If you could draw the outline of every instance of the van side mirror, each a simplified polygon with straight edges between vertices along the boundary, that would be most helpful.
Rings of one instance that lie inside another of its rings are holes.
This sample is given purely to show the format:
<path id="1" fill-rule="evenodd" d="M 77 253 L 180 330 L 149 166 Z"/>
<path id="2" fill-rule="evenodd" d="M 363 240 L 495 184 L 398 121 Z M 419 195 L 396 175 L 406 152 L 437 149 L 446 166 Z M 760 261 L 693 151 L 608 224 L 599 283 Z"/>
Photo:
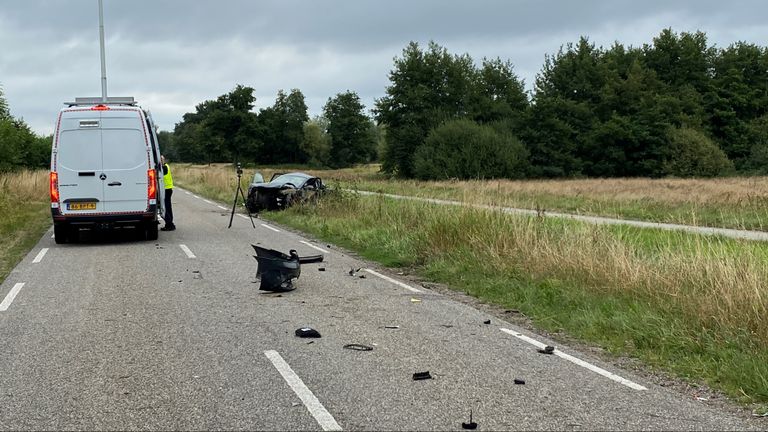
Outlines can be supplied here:
<path id="1" fill-rule="evenodd" d="M 258 172 L 254 174 L 254 175 L 252 183 L 263 183 L 264 181 L 264 179 L 261 173 Z"/>

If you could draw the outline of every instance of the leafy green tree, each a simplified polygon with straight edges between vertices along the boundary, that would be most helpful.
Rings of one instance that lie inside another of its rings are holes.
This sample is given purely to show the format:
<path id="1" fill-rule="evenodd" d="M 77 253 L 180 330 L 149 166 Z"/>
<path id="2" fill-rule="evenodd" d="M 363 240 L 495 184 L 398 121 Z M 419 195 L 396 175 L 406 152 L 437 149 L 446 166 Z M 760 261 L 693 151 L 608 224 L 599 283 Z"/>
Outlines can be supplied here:
<path id="1" fill-rule="evenodd" d="M 668 156 L 664 163 L 666 174 L 681 177 L 713 177 L 727 174 L 733 170 L 733 165 L 724 152 L 709 138 L 702 132 L 687 128 L 671 128 L 668 134 L 669 141 Z"/>
<path id="2" fill-rule="evenodd" d="M 329 166 L 331 145 L 330 138 L 326 132 L 328 125 L 328 120 L 322 117 L 317 117 L 305 123 L 304 128 L 304 133 L 301 150 L 308 158 L 307 162 L 313 166 L 320 167 Z"/>
<path id="3" fill-rule="evenodd" d="M 377 100 L 374 112 L 378 123 L 387 126 L 387 144 L 382 167 L 384 171 L 407 177 L 413 176 L 413 155 L 423 143 L 429 131 L 448 119 L 466 117 L 477 111 L 472 108 L 471 103 L 476 97 L 475 78 L 477 74 L 472 59 L 467 55 L 458 56 L 449 54 L 446 49 L 431 41 L 426 50 L 422 50 L 417 43 L 412 42 L 403 50 L 402 57 L 394 59 L 394 67 L 389 74 L 391 84 L 387 87 L 385 96 Z"/>
<path id="4" fill-rule="evenodd" d="M 256 140 L 257 117 L 252 111 L 255 102 L 254 89 L 238 84 L 232 91 L 213 100 L 208 100 L 196 105 L 196 112 L 185 114 L 181 123 L 177 124 L 174 130 L 174 150 L 181 160 L 196 162 L 226 162 L 242 159 L 255 153 L 259 144 Z"/>
<path id="5" fill-rule="evenodd" d="M 768 113 L 768 51 L 763 47 L 740 42 L 719 51 L 713 65 L 713 90 L 706 97 L 707 109 L 710 117 L 707 123 L 711 134 L 739 169 L 747 167 L 753 144 L 748 140 L 750 122 Z"/>
<path id="6" fill-rule="evenodd" d="M 10 119 L 11 116 L 7 102 L 4 96 L 4 93 L 2 88 L 0 85 L 0 120 L 6 119 Z"/>
<path id="7" fill-rule="evenodd" d="M 36 149 L 39 144 L 36 136 L 22 120 L 18 120 L 11 118 L 0 119 L 0 172 L 13 170 L 22 167 L 27 167 L 32 168 L 39 167 L 41 163 L 40 151 Z M 48 147 L 48 152 L 47 159 L 50 160 L 50 147 Z"/>
<path id="8" fill-rule="evenodd" d="M 369 162 L 376 157 L 376 144 L 375 127 L 372 127 L 372 122 L 364 113 L 365 106 L 361 102 L 359 97 L 355 92 L 348 91 L 337 94 L 334 98 L 330 98 L 324 107 L 324 116 L 328 121 L 327 133 L 330 138 L 330 167 L 347 167 L 359 163 Z"/>
<path id="9" fill-rule="evenodd" d="M 449 121 L 435 129 L 429 135 L 425 144 L 417 150 L 414 160 L 416 177 L 426 180 L 438 180 L 454 178 L 465 179 L 515 178 L 524 178 L 528 173 L 527 151 L 517 138 L 508 133 L 499 131 L 491 125 L 480 125 L 467 118 Z"/>
<path id="10" fill-rule="evenodd" d="M 258 159 L 260 163 L 302 163 L 307 161 L 308 156 L 301 151 L 303 141 L 304 125 L 309 119 L 304 96 L 299 89 L 293 89 L 287 96 L 283 90 L 279 90 L 273 106 L 260 110 L 258 117 L 258 134 L 262 143 L 262 148 Z"/>

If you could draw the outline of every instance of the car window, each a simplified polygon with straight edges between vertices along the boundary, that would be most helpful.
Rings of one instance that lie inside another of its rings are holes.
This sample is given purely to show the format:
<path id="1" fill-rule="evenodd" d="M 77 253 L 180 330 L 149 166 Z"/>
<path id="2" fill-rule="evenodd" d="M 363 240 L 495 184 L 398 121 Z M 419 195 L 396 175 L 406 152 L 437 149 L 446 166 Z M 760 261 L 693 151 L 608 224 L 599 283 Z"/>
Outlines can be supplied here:
<path id="1" fill-rule="evenodd" d="M 143 135 L 141 131 L 134 129 L 104 129 L 102 134 L 103 152 L 103 161 L 105 169 L 134 169 L 141 166 L 147 167 L 147 150 Z"/>
<path id="2" fill-rule="evenodd" d="M 307 179 L 306 177 L 297 175 L 284 174 L 274 179 L 273 182 L 282 184 L 286 183 L 290 183 L 298 187 L 302 185 Z"/>
<path id="3" fill-rule="evenodd" d="M 58 144 L 59 149 L 58 154 L 58 162 L 62 167 L 75 171 L 93 171 L 102 169 L 102 161 L 101 132 L 98 128 L 93 130 L 70 130 L 61 132 Z"/>

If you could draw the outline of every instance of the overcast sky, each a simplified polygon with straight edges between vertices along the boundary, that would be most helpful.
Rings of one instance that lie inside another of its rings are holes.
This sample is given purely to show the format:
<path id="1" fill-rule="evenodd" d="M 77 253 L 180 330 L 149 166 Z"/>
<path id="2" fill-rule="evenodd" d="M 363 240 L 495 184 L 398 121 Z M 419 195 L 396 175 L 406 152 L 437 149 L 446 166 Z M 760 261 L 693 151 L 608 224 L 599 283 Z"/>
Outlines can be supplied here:
<path id="1" fill-rule="evenodd" d="M 533 1 L 511 0 L 332 0 L 104 0 L 108 86 L 110 96 L 135 96 L 143 107 L 151 110 L 161 129 L 171 130 L 185 112 L 193 111 L 196 103 L 222 95 L 239 83 L 255 87 L 257 109 L 272 105 L 277 90 L 299 88 L 305 95 L 311 116 L 319 114 L 328 98 L 347 89 L 358 92 L 368 109 L 384 94 L 393 60 L 411 40 L 424 44 L 432 39 L 455 54 L 468 53 L 477 61 L 484 57 L 510 59 L 529 90 L 546 54 L 585 35 L 598 45 L 608 46 L 614 41 L 637 46 L 648 43 L 667 26 L 676 31 L 706 31 L 710 42 L 722 48 L 740 40 L 765 45 L 768 38 L 768 1 L 583 0 L 548 0 Z M 97 0 L 0 0 L 0 83 L 14 116 L 23 118 L 37 133 L 51 133 L 56 114 L 64 102 L 78 96 L 101 96 Z"/>

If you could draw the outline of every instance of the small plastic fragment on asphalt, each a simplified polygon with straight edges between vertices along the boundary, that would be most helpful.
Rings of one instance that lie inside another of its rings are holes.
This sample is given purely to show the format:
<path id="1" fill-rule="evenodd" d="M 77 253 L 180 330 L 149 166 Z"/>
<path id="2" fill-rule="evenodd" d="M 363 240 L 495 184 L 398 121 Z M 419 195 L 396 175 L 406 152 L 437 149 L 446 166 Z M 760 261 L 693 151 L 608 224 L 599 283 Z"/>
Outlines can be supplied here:
<path id="1" fill-rule="evenodd" d="M 383 326 L 387 329 L 399 329 L 399 326 L 397 325 L 385 325 L 387 326 Z"/>
<path id="2" fill-rule="evenodd" d="M 324 272 L 325 271 L 326 271 L 325 267 L 321 267 L 317 269 L 319 270 L 318 271 Z"/>
<path id="3" fill-rule="evenodd" d="M 302 338 L 319 338 L 321 337 L 320 333 L 316 330 L 309 327 L 303 327 L 296 330 L 295 333 L 296 336 Z"/>
<path id="4" fill-rule="evenodd" d="M 550 355 L 554 353 L 555 348 L 552 346 L 547 346 L 543 349 L 538 350 L 539 353 L 546 354 Z"/>
<path id="5" fill-rule="evenodd" d="M 417 372 L 413 374 L 413 380 L 421 380 L 432 379 L 432 375 L 431 377 L 429 370 L 424 372 Z"/>
<path id="6" fill-rule="evenodd" d="M 360 274 L 358 277 L 361 279 L 365 279 L 366 277 L 366 275 L 364 274 Z"/>
<path id="7" fill-rule="evenodd" d="M 517 378 L 514 379 L 514 384 L 519 385 L 523 385 L 525 384 L 525 380 Z"/>
<path id="8" fill-rule="evenodd" d="M 409 300 L 413 303 L 417 303 L 421 302 L 421 300 L 416 298 L 412 298 Z"/>
<path id="9" fill-rule="evenodd" d="M 486 320 L 485 319 L 484 324 L 491 324 L 491 320 Z"/>
<path id="10" fill-rule="evenodd" d="M 372 351 L 373 347 L 361 344 L 358 344 L 355 343 L 351 344 L 347 344 L 342 347 L 346 349 L 357 351 Z"/>

